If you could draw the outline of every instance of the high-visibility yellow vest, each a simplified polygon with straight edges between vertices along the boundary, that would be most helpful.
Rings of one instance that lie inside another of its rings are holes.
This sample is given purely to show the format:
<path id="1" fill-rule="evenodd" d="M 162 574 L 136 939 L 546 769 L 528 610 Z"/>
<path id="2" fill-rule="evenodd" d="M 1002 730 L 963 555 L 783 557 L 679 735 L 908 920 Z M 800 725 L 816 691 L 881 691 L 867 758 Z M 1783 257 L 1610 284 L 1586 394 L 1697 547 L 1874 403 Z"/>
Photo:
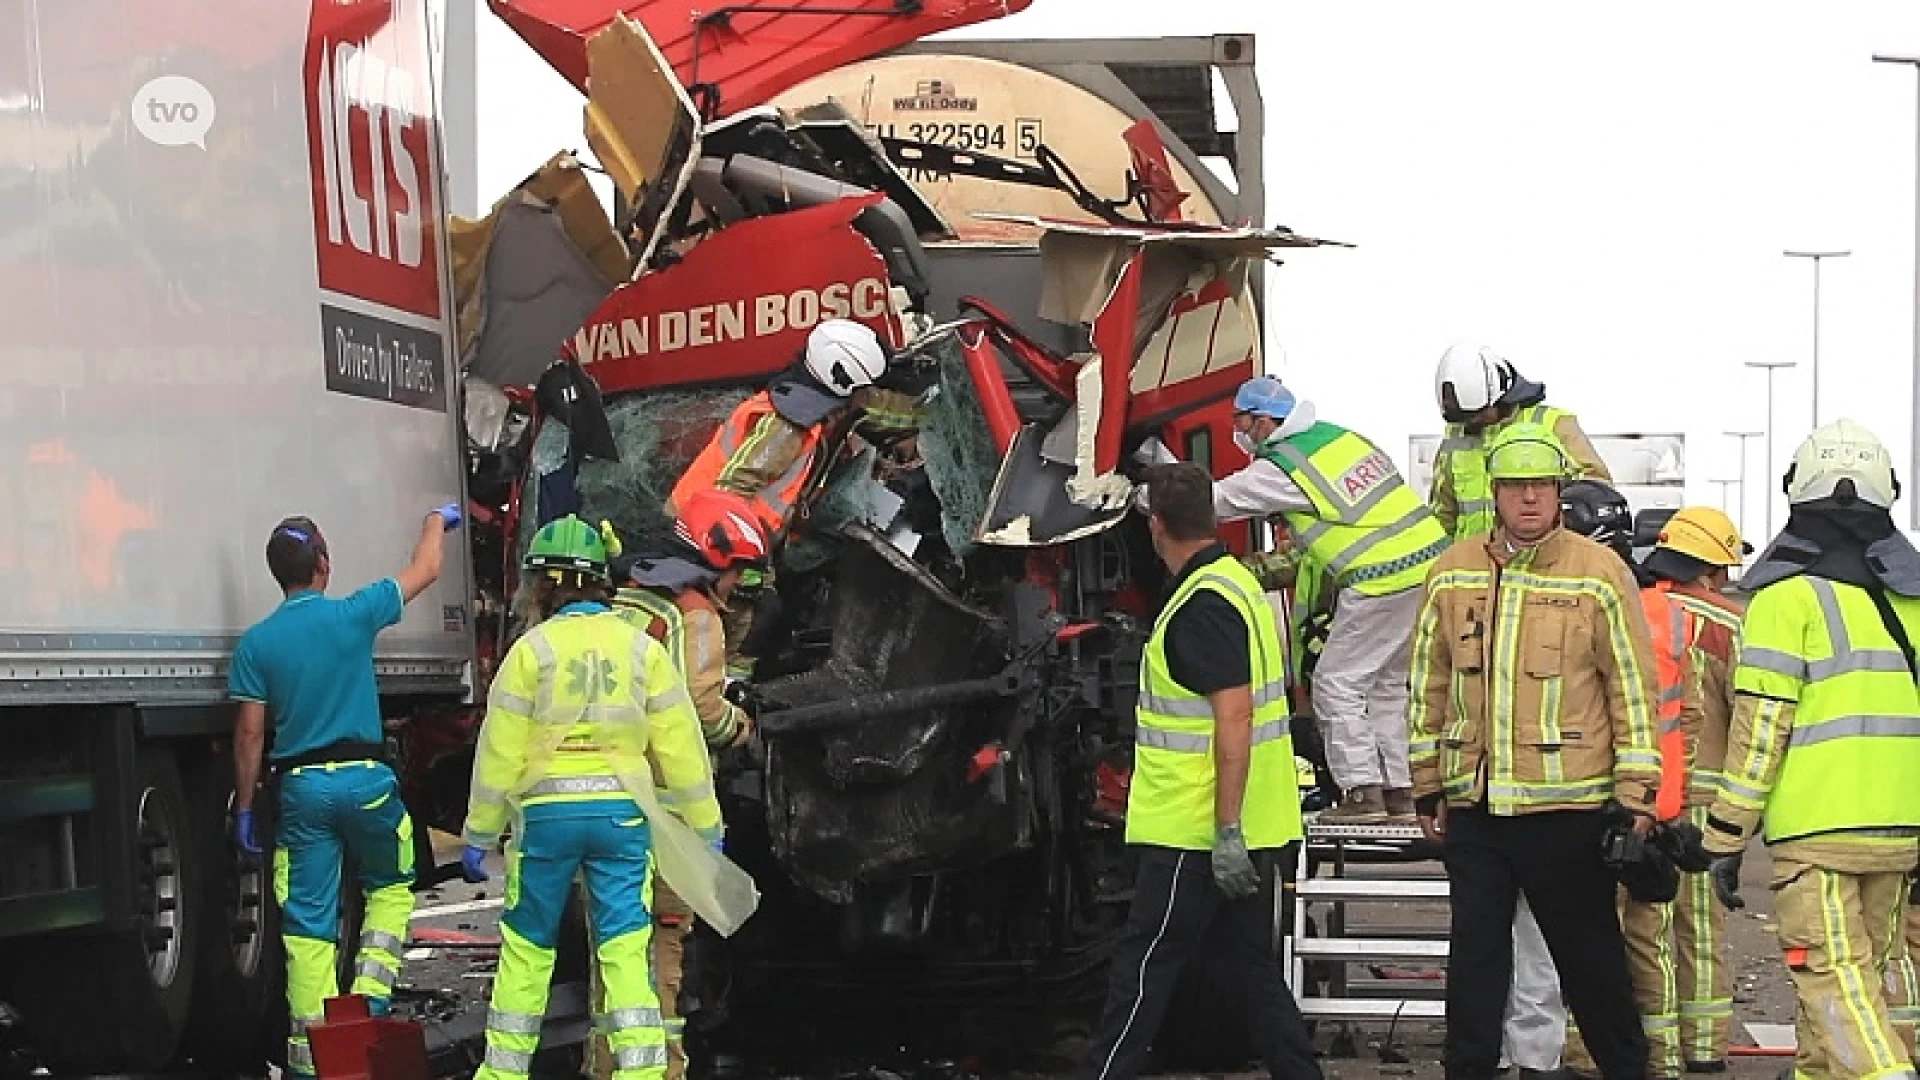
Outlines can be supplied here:
<path id="1" fill-rule="evenodd" d="M 1453 533 L 1455 539 L 1491 533 L 1496 525 L 1491 483 L 1487 475 L 1486 444 L 1507 423 L 1536 423 L 1553 431 L 1561 419 L 1569 415 L 1565 410 L 1539 404 L 1519 410 L 1509 420 L 1489 427 L 1477 434 L 1468 434 L 1462 424 L 1448 424 L 1436 456 L 1436 469 L 1447 468 L 1458 511 Z"/>
<path id="2" fill-rule="evenodd" d="M 1303 837 L 1285 690 L 1285 661 L 1277 625 L 1255 579 L 1237 560 L 1227 555 L 1193 571 L 1172 596 L 1157 619 L 1143 657 L 1136 714 L 1135 762 L 1128 800 L 1126 841 L 1187 850 L 1210 850 L 1216 833 L 1216 777 L 1213 747 L 1214 718 L 1207 698 L 1183 687 L 1171 677 L 1165 649 L 1165 632 L 1173 614 L 1198 590 L 1209 590 L 1225 598 L 1243 617 L 1248 625 L 1253 710 L 1251 759 L 1240 824 L 1249 850 L 1275 849 Z"/>
<path id="3" fill-rule="evenodd" d="M 1764 804 L 1765 838 L 1770 843 L 1837 831 L 1920 827 L 1920 690 L 1905 658 L 1866 589 L 1803 575 L 1766 586 L 1752 599 L 1743 622 L 1740 659 L 1733 682 L 1738 692 L 1797 703 L 1780 773 Z M 1920 601 L 1889 594 L 1887 599 L 1911 642 L 1920 643 Z"/>
<path id="4" fill-rule="evenodd" d="M 1365 595 L 1387 595 L 1420 586 L 1431 563 L 1448 547 L 1450 538 L 1429 509 L 1405 482 L 1389 456 L 1358 434 L 1327 423 L 1317 423 L 1303 432 L 1263 445 L 1261 455 L 1288 474 L 1313 503 L 1316 512 L 1283 514 L 1296 544 L 1305 547 L 1307 562 L 1326 568 L 1342 588 L 1352 588 Z"/>

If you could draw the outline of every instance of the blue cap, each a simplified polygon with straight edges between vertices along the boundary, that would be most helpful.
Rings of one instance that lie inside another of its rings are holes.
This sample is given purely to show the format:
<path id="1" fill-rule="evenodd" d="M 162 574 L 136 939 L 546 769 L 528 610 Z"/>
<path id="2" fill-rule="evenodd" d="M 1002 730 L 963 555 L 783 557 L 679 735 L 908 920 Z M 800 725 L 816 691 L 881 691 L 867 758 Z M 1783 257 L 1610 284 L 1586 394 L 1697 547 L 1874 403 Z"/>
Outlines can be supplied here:
<path id="1" fill-rule="evenodd" d="M 1234 395 L 1233 407 L 1236 412 L 1251 412 L 1278 420 L 1285 420 L 1293 411 L 1297 404 L 1295 396 L 1274 376 L 1264 375 L 1247 380 Z"/>

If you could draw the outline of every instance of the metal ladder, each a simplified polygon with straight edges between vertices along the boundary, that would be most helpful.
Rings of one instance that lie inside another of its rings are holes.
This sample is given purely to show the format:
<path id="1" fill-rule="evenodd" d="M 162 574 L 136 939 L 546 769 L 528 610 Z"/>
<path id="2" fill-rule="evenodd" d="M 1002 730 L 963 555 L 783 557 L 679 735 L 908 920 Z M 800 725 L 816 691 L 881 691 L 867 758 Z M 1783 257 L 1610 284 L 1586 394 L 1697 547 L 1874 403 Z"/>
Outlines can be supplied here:
<path id="1" fill-rule="evenodd" d="M 1415 853 L 1423 838 L 1418 827 L 1411 824 L 1321 825 L 1309 814 L 1306 843 L 1309 865 L 1318 862 L 1321 875 L 1299 877 L 1295 887 L 1293 925 L 1285 950 L 1285 972 L 1305 1018 L 1349 1022 L 1389 1022 L 1400 1019 L 1441 1019 L 1444 1015 L 1444 981 L 1420 984 L 1427 994 L 1394 996 L 1405 988 L 1401 980 L 1370 980 L 1359 983 L 1349 978 L 1349 964 L 1404 960 L 1423 967 L 1445 965 L 1448 947 L 1446 924 L 1416 928 L 1375 928 L 1373 934 L 1349 933 L 1348 906 L 1388 904 L 1412 900 L 1447 900 L 1448 882 L 1438 864 Z M 1334 972 L 1323 995 L 1308 977 L 1309 962 L 1330 962 Z M 1307 934 L 1309 910 L 1319 909 L 1315 934 Z M 1357 874 L 1348 871 L 1365 859 L 1369 869 Z"/>

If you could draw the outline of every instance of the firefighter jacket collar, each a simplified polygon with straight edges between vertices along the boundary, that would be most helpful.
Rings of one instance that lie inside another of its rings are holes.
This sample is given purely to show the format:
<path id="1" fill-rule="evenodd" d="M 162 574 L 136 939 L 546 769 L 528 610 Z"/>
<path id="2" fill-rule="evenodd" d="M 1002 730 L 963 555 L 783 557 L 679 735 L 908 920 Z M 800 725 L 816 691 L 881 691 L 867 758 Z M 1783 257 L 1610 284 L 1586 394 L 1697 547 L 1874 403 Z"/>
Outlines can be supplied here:
<path id="1" fill-rule="evenodd" d="M 1749 593 L 1802 574 L 1869 589 L 1883 588 L 1902 596 L 1920 598 L 1920 554 L 1897 528 L 1868 540 L 1840 514 L 1820 511 L 1794 510 L 1785 528 L 1743 577 L 1740 588 Z"/>
<path id="2" fill-rule="evenodd" d="M 819 424 L 835 411 L 847 404 L 847 400 L 833 395 L 800 375 L 786 375 L 769 384 L 768 392 L 773 408 L 781 417 L 801 428 L 810 428 Z"/>
<path id="3" fill-rule="evenodd" d="M 664 590 L 675 594 L 691 589 L 707 589 L 717 580 L 718 574 L 705 566 L 676 555 L 637 559 L 630 570 L 631 579 L 640 586 Z"/>

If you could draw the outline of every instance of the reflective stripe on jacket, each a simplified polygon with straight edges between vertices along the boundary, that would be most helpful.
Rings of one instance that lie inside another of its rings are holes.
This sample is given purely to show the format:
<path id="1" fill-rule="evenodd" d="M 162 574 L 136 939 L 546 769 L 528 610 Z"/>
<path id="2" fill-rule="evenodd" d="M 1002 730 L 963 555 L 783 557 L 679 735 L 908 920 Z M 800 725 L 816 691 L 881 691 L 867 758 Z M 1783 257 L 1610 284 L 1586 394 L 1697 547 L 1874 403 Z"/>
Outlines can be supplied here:
<path id="1" fill-rule="evenodd" d="M 1920 828 L 1920 699 L 1914 673 L 1867 589 L 1804 575 L 1768 585 L 1752 598 L 1745 616 L 1734 686 L 1738 694 L 1793 706 L 1786 739 L 1759 739 L 1748 733 L 1742 744 L 1766 751 L 1727 761 L 1722 797 L 1763 813 L 1768 843 L 1832 832 Z M 1920 642 L 1920 600 L 1887 594 L 1885 599 L 1912 642 Z"/>
<path id="2" fill-rule="evenodd" d="M 1495 523 L 1491 484 L 1486 475 L 1485 445 L 1508 424 L 1522 422 L 1535 423 L 1550 427 L 1575 463 L 1581 467 L 1583 478 L 1611 482 L 1610 474 L 1571 412 L 1542 405 L 1520 409 L 1510 418 L 1471 435 L 1461 424 L 1448 425 L 1435 457 L 1430 503 L 1443 528 L 1456 539 L 1492 533 Z"/>
<path id="3" fill-rule="evenodd" d="M 1285 661 L 1275 617 L 1250 572 L 1230 555 L 1193 570 L 1162 609 L 1143 654 L 1136 714 L 1135 764 L 1129 792 L 1126 825 L 1126 842 L 1202 851 L 1212 848 L 1216 830 L 1216 774 L 1213 750 L 1214 717 L 1207 697 L 1188 690 L 1172 679 L 1165 649 L 1165 635 L 1173 614 L 1198 590 L 1209 590 L 1225 598 L 1245 619 L 1248 629 L 1253 710 L 1251 757 L 1241 817 L 1242 832 L 1250 850 L 1275 849 L 1303 836 L 1285 690 Z"/>
<path id="4" fill-rule="evenodd" d="M 733 744 L 746 718 L 740 709 L 724 697 L 726 674 L 723 620 L 709 607 L 701 606 L 694 610 L 683 609 L 678 601 L 650 588 L 624 588 L 617 591 L 614 602 L 615 610 L 629 616 L 629 621 L 665 645 L 686 683 L 708 747 L 723 748 Z"/>
<path id="5" fill-rule="evenodd" d="M 1668 598 L 1686 613 L 1691 675 L 1685 709 L 1689 743 L 1689 806 L 1709 806 L 1719 791 L 1733 709 L 1732 677 L 1738 654 L 1738 636 L 1743 608 L 1737 601 L 1720 593 L 1689 584 L 1674 584 Z"/>
<path id="6" fill-rule="evenodd" d="M 1313 503 L 1315 513 L 1284 513 L 1295 544 L 1305 548 L 1307 561 L 1327 569 L 1342 588 L 1352 588 L 1365 595 L 1388 595 L 1418 586 L 1425 578 L 1426 568 L 1448 547 L 1449 536 L 1405 482 L 1390 457 L 1360 435 L 1330 424 L 1317 423 L 1305 431 L 1264 445 L 1260 454 L 1287 474 Z"/>
<path id="7" fill-rule="evenodd" d="M 659 802 L 673 808 L 693 829 L 717 831 L 721 825 L 709 758 L 686 687 L 665 648 L 620 616 L 603 608 L 591 614 L 559 614 L 528 631 L 509 650 L 492 682 L 476 751 L 465 833 L 470 846 L 493 847 L 514 808 L 549 802 L 578 802 L 620 797 L 657 774 Z"/>
<path id="8" fill-rule="evenodd" d="M 810 477 L 823 439 L 821 426 L 802 428 L 778 415 L 769 393 L 763 390 L 746 399 L 729 415 L 673 487 L 668 508 L 684 507 L 695 492 L 716 487 L 735 492 L 750 502 L 770 538 L 784 534 Z"/>
<path id="9" fill-rule="evenodd" d="M 1416 796 L 1440 793 L 1453 805 L 1483 804 L 1495 815 L 1595 806 L 1615 797 L 1630 808 L 1651 813 L 1659 778 L 1653 662 L 1645 621 L 1632 606 L 1637 586 L 1612 550 L 1558 529 L 1534 548 L 1521 550 L 1502 568 L 1484 543 L 1456 543 L 1438 560 L 1429 576 L 1413 644 L 1410 712 L 1412 773 Z"/>

